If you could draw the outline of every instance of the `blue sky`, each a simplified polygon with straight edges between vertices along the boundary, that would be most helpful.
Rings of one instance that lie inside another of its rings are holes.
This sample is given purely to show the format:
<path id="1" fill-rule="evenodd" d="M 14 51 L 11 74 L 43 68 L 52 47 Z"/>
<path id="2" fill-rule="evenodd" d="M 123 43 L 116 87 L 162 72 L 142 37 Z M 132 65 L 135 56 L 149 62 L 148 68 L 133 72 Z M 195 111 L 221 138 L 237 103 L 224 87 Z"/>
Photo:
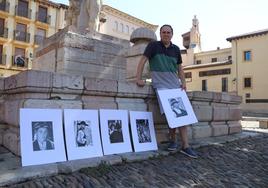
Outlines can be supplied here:
<path id="1" fill-rule="evenodd" d="M 222 48 L 231 47 L 230 43 L 226 41 L 226 38 L 233 36 L 264 29 L 268 29 L 268 13 L 267 9 L 268 5 L 268 0 L 191 0 L 103 0 L 103 4 L 108 5 L 145 21 L 160 26 L 164 24 L 169 24 L 173 26 L 174 30 L 173 42 L 183 48 L 182 43 L 182 34 L 189 31 L 192 25 L 192 20 L 195 14 L 199 21 L 199 27 L 201 34 L 201 40 L 202 50 L 212 50 L 218 47 Z M 52 1 L 69 5 L 69 0 L 52 0 Z"/>

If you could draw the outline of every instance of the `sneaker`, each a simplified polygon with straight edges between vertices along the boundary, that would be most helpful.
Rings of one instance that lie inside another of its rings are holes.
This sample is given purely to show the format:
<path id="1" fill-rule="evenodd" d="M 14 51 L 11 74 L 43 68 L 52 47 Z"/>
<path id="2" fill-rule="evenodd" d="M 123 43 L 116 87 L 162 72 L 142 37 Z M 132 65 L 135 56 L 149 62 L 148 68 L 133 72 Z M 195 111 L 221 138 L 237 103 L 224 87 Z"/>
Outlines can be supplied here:
<path id="1" fill-rule="evenodd" d="M 168 146 L 167 150 L 169 151 L 173 151 L 177 150 L 178 146 L 175 142 L 170 142 L 170 144 Z"/>
<path id="2" fill-rule="evenodd" d="M 181 148 L 180 152 L 192 158 L 198 158 L 198 155 L 194 152 L 196 151 L 193 151 L 189 146 L 188 148 L 182 149 Z"/>

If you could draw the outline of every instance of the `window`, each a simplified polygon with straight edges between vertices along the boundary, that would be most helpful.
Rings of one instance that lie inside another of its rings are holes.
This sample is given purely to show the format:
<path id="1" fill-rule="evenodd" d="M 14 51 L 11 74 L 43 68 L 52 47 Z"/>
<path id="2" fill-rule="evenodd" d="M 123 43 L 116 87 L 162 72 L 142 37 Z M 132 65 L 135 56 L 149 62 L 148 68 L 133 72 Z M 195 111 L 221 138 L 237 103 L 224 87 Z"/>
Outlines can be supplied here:
<path id="1" fill-rule="evenodd" d="M 4 37 L 4 26 L 5 20 L 1 18 L 0 19 L 0 37 Z"/>
<path id="2" fill-rule="evenodd" d="M 123 32 L 124 32 L 124 26 L 121 22 L 120 27 L 120 31 Z"/>
<path id="3" fill-rule="evenodd" d="M 201 60 L 196 60 L 196 64 L 201 64 Z"/>
<path id="4" fill-rule="evenodd" d="M 232 56 L 228 56 L 228 60 L 232 60 Z"/>
<path id="5" fill-rule="evenodd" d="M 245 96 L 246 98 L 250 98 L 251 94 L 250 96 L 250 93 L 246 93 Z"/>
<path id="6" fill-rule="evenodd" d="M 3 65 L 4 64 L 3 59 L 4 61 L 3 49 L 3 45 L 0 45 L 0 65 Z"/>
<path id="7" fill-rule="evenodd" d="M 217 62 L 217 58 L 213 58 L 212 57 L 211 62 Z"/>
<path id="8" fill-rule="evenodd" d="M 222 75 L 229 74 L 231 73 L 231 69 L 229 68 L 225 69 L 212 70 L 206 71 L 200 71 L 199 73 L 199 77 L 209 76 Z"/>
<path id="9" fill-rule="evenodd" d="M 47 8 L 45 7 L 39 6 L 39 10 L 37 14 L 37 20 L 44 23 L 48 23 Z"/>
<path id="10" fill-rule="evenodd" d="M 126 33 L 129 34 L 129 26 L 127 24 L 126 29 Z"/>
<path id="11" fill-rule="evenodd" d="M 37 44 L 41 44 L 46 37 L 46 30 L 38 28 L 37 27 L 35 38 L 35 43 Z"/>
<path id="12" fill-rule="evenodd" d="M 250 77 L 246 77 L 248 78 L 244 78 L 244 88 L 251 88 L 252 86 L 252 82 Z"/>
<path id="13" fill-rule="evenodd" d="M 207 80 L 202 80 L 202 91 L 207 91 Z"/>
<path id="14" fill-rule="evenodd" d="M 251 51 L 244 51 L 244 61 L 251 61 L 252 57 Z"/>
<path id="15" fill-rule="evenodd" d="M 115 28 L 114 28 L 117 32 L 118 30 L 118 23 L 119 22 L 115 21 Z"/>
<path id="16" fill-rule="evenodd" d="M 228 92 L 228 78 L 224 77 L 226 78 L 222 78 L 222 92 Z"/>
<path id="17" fill-rule="evenodd" d="M 192 78 L 192 76 L 191 72 L 186 72 L 185 74 L 185 78 Z"/>
<path id="18" fill-rule="evenodd" d="M 16 7 L 16 15 L 24 17 L 29 18 L 28 13 L 29 12 L 28 9 L 28 2 L 23 0 L 19 0 L 18 3 L 18 5 Z"/>
<path id="19" fill-rule="evenodd" d="M 13 37 L 17 40 L 26 42 L 27 40 L 26 41 L 27 37 L 27 31 L 26 33 L 27 29 L 27 26 L 25 24 L 17 23 L 15 32 L 13 33 L 15 33 L 15 37 Z"/>
<path id="20" fill-rule="evenodd" d="M 20 48 L 15 48 L 14 59 L 13 65 L 20 67 L 24 67 L 26 65 L 25 50 L 26 49 Z"/>

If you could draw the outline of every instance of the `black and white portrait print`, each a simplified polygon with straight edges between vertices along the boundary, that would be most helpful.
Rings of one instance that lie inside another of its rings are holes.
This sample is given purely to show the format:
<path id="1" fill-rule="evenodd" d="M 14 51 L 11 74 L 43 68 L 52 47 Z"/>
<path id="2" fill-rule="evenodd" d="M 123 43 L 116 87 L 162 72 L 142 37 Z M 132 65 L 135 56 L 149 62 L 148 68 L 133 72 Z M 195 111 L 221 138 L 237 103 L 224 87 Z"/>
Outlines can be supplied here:
<path id="1" fill-rule="evenodd" d="M 146 143 L 151 142 L 151 138 L 149 126 L 149 122 L 148 119 L 137 119 L 136 122 L 136 126 L 138 135 L 138 139 L 139 143 Z"/>
<path id="2" fill-rule="evenodd" d="M 32 137 L 33 145 L 33 151 L 50 150 L 54 150 L 54 142 L 53 131 L 52 122 L 50 121 L 35 121 L 37 122 L 32 122 L 32 131 L 33 139 Z"/>
<path id="3" fill-rule="evenodd" d="M 109 133 L 110 143 L 118 143 L 123 142 L 122 124 L 122 121 L 120 120 L 108 120 L 108 127 Z"/>
<path id="4" fill-rule="evenodd" d="M 170 105 L 170 106 L 175 118 L 182 117 L 182 116 L 186 116 L 188 115 L 184 105 L 181 97 L 177 97 L 179 98 L 172 98 L 168 99 L 168 101 Z"/>
<path id="5" fill-rule="evenodd" d="M 86 146 L 93 145 L 92 134 L 91 123 L 90 121 L 86 121 L 76 120 L 78 121 L 74 121 L 74 130 L 76 134 L 75 141 L 77 147 L 82 147 Z"/>

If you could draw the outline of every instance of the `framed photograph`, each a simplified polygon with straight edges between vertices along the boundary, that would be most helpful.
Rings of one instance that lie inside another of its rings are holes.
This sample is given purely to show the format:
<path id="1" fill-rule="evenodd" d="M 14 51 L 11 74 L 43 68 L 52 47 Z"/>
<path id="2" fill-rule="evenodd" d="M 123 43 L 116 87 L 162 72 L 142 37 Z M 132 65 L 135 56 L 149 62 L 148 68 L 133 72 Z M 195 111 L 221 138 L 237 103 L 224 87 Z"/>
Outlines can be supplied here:
<path id="1" fill-rule="evenodd" d="M 67 152 L 67 156 L 68 160 L 72 160 L 79 159 L 96 157 L 103 156 L 100 135 L 98 115 L 98 110 L 92 110 L 70 109 L 64 109 L 64 117 L 65 135 Z"/>
<path id="2" fill-rule="evenodd" d="M 133 143 L 135 152 L 145 151 L 152 150 L 156 150 L 158 149 L 157 144 L 155 133 L 154 125 L 153 121 L 152 112 L 144 112 L 134 111 L 130 111 L 130 116 L 131 130 Z"/>
<path id="3" fill-rule="evenodd" d="M 33 109 L 22 108 L 20 111 L 20 134 L 21 152 L 22 166 L 36 165 L 57 162 L 66 161 L 66 157 L 65 150 L 63 133 L 62 116 L 62 111 L 57 109 Z"/>
<path id="4" fill-rule="evenodd" d="M 132 152 L 132 150 L 129 132 L 128 117 L 128 111 L 126 110 L 110 110 L 100 109 L 100 115 L 101 135 L 104 155 L 117 154 L 119 153 Z"/>
<path id="5" fill-rule="evenodd" d="M 160 98 L 161 103 L 168 122 L 168 124 L 170 128 L 174 128 L 186 125 L 192 124 L 197 122 L 197 119 L 194 112 L 191 104 L 189 100 L 185 91 L 180 89 L 170 89 L 166 90 L 158 90 L 158 94 Z"/>

